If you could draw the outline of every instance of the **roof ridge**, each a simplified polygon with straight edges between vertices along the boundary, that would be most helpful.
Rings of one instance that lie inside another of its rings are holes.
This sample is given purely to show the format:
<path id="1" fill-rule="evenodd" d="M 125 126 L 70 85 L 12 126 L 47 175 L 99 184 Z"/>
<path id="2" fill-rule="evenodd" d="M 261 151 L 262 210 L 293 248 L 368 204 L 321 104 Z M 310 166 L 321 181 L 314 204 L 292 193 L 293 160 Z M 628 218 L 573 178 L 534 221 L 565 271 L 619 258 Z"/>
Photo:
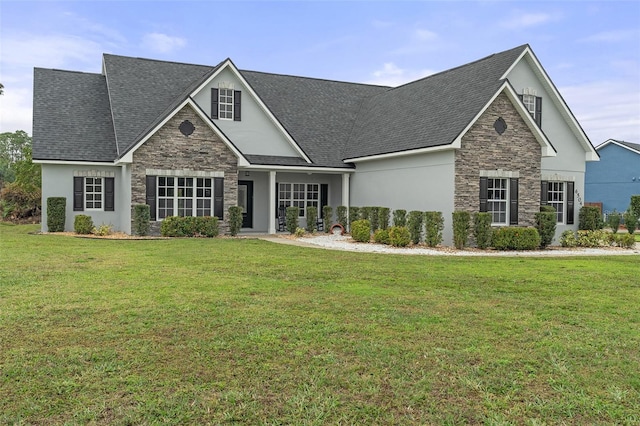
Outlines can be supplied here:
<path id="1" fill-rule="evenodd" d="M 85 71 L 69 70 L 54 68 L 53 68 L 34 67 L 34 70 L 37 70 L 52 71 L 70 73 L 78 74 L 93 75 L 95 76 L 100 75 L 104 75 L 100 72 L 91 72 Z"/>
<path id="2" fill-rule="evenodd" d="M 121 58 L 140 60 L 145 61 L 152 62 L 156 62 L 168 64 L 182 65 L 203 67 L 214 68 L 221 64 L 223 61 L 214 66 L 210 65 L 192 63 L 177 61 L 171 61 L 158 59 L 139 57 L 112 54 L 108 53 L 103 53 L 103 57 L 108 57 L 106 56 Z"/>
<path id="3" fill-rule="evenodd" d="M 387 88 L 391 89 L 391 86 L 362 83 L 331 79 L 305 76 L 301 76 L 289 74 L 284 74 L 269 72 L 249 70 L 238 70 L 241 72 L 247 72 L 266 75 L 286 77 L 293 78 L 309 80 L 320 81 L 353 85 L 372 87 Z"/>

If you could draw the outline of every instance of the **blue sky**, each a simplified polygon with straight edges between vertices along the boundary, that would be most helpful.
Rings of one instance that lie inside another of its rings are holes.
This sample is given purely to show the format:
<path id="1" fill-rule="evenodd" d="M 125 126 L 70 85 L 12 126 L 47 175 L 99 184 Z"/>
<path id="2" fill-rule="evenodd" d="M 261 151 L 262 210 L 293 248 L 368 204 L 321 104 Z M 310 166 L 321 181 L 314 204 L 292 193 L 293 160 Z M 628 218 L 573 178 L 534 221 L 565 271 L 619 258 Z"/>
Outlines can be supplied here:
<path id="1" fill-rule="evenodd" d="M 526 43 L 530 45 L 595 146 L 610 138 L 640 143 L 640 1 L 341 1 L 76 1 L 72 2 L 0 0 L 0 79 L 6 93 L 0 97 L 0 132 L 22 130 L 31 134 L 33 67 L 100 72 L 102 53 L 213 65 L 229 56 L 240 69 L 253 70 L 355 82 L 396 85 L 447 69 Z"/>

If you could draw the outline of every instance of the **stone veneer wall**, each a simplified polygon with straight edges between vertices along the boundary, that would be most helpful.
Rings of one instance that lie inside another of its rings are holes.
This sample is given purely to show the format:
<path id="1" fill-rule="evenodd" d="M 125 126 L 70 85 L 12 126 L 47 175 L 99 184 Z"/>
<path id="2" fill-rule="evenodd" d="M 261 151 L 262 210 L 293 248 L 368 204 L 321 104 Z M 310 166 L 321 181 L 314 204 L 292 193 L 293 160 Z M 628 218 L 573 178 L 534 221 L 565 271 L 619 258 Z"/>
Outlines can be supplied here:
<path id="1" fill-rule="evenodd" d="M 153 169 L 191 171 L 224 172 L 224 218 L 220 225 L 220 234 L 228 232 L 228 207 L 237 205 L 237 188 L 238 182 L 237 157 L 203 121 L 190 106 L 185 106 L 133 154 L 132 175 L 132 201 L 133 205 L 146 203 L 146 169 Z M 180 132 L 179 127 L 184 120 L 188 120 L 195 126 L 195 130 L 190 136 L 185 136 Z M 159 233 L 159 222 L 152 222 L 152 232 Z"/>
<path id="2" fill-rule="evenodd" d="M 534 225 L 534 214 L 539 211 L 540 201 L 541 157 L 541 146 L 507 96 L 502 92 L 462 138 L 461 149 L 456 151 L 455 166 L 455 186 L 454 209 L 474 213 L 479 211 L 480 171 L 496 171 L 515 172 L 519 174 L 518 214 L 520 227 Z M 494 123 L 500 116 L 507 123 L 507 130 L 500 136 L 494 128 Z"/>

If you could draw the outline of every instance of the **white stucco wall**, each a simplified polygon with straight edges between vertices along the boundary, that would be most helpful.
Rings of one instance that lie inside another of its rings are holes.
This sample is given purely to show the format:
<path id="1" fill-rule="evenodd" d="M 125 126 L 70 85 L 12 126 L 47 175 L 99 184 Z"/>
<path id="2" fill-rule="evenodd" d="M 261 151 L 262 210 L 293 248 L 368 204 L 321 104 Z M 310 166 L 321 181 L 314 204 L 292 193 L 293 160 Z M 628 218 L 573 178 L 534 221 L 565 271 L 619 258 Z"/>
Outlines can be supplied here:
<path id="1" fill-rule="evenodd" d="M 244 154 L 283 156 L 292 156 L 299 157 L 298 153 L 287 140 L 285 136 L 251 95 L 248 89 L 236 76 L 233 72 L 226 68 L 221 71 L 210 83 L 194 96 L 194 100 L 207 115 L 211 118 L 211 88 L 218 88 L 219 83 L 230 83 L 234 85 L 234 90 L 241 90 L 241 121 L 215 119 L 215 123 Z"/>
<path id="2" fill-rule="evenodd" d="M 351 177 L 350 198 L 350 205 L 359 207 L 370 206 L 388 207 L 394 210 L 398 209 L 428 211 L 439 211 L 443 213 L 445 224 L 443 235 L 444 245 L 451 245 L 453 240 L 452 223 L 451 215 L 454 209 L 454 150 L 436 152 L 381 160 L 359 162 L 356 166 L 356 173 Z"/>

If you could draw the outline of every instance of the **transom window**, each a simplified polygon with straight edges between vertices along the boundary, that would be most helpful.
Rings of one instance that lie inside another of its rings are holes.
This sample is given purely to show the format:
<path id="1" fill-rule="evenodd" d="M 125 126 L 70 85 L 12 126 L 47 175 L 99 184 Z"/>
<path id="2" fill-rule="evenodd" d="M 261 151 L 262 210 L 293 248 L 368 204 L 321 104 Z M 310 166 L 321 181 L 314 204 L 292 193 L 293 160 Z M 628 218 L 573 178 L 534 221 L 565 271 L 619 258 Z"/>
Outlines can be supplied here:
<path id="1" fill-rule="evenodd" d="M 279 208 L 285 208 L 291 206 L 299 207 L 299 216 L 302 217 L 306 216 L 306 207 L 309 206 L 319 207 L 320 184 L 314 183 L 306 184 L 302 183 L 280 183 L 278 189 L 278 204 Z"/>
<path id="2" fill-rule="evenodd" d="M 557 223 L 564 223 L 565 199 L 564 182 L 548 182 L 548 186 L 547 203 L 555 208 L 557 217 Z"/>
<path id="3" fill-rule="evenodd" d="M 90 210 L 101 210 L 103 207 L 103 179 L 100 177 L 85 177 L 85 209 Z"/>
<path id="4" fill-rule="evenodd" d="M 209 178 L 175 177 L 168 177 L 160 176 L 158 179 L 158 218 L 162 219 L 171 216 L 212 216 L 212 210 L 211 212 L 213 193 L 213 179 Z"/>
<path id="5" fill-rule="evenodd" d="M 233 119 L 234 95 L 234 89 L 219 88 L 219 98 L 218 102 L 219 110 L 219 119 Z"/>
<path id="6" fill-rule="evenodd" d="M 492 217 L 492 224 L 507 225 L 507 210 L 508 190 L 507 185 L 508 179 L 504 178 L 489 178 L 487 181 L 487 212 L 491 213 Z"/>

